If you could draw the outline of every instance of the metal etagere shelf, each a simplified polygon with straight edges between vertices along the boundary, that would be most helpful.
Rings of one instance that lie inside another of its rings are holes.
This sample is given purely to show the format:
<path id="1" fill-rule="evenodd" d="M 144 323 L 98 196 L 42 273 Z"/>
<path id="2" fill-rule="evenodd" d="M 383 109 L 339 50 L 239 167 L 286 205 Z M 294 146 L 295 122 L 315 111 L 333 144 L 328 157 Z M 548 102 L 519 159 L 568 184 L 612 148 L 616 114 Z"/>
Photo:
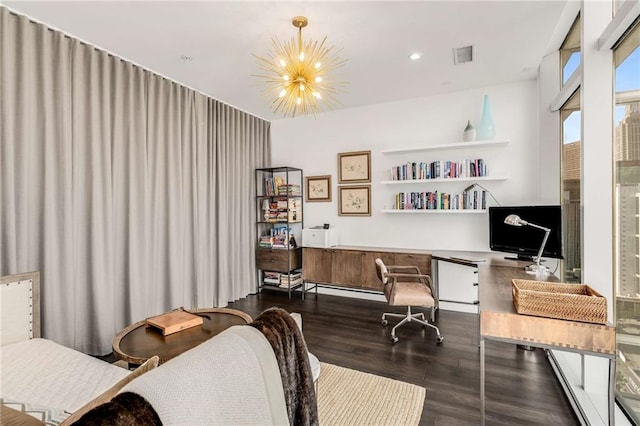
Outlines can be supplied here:
<path id="1" fill-rule="evenodd" d="M 286 166 L 284 167 L 260 168 L 255 170 L 256 188 L 256 257 L 257 291 L 267 290 L 284 291 L 288 293 L 289 299 L 295 291 L 301 291 L 303 299 L 305 287 L 302 278 L 302 248 L 298 245 L 301 241 L 303 225 L 303 202 L 304 196 L 303 173 L 302 169 Z"/>

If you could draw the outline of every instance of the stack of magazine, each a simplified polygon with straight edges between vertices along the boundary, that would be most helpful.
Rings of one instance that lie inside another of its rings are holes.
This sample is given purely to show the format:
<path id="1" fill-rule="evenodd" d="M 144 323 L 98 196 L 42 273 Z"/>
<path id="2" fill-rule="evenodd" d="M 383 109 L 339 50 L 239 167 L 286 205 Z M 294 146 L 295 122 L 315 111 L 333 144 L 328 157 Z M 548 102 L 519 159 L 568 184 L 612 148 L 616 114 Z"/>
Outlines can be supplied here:
<path id="1" fill-rule="evenodd" d="M 280 287 L 285 288 L 292 287 L 297 285 L 303 282 L 303 280 L 301 272 L 293 272 L 289 274 L 281 274 L 280 279 Z"/>

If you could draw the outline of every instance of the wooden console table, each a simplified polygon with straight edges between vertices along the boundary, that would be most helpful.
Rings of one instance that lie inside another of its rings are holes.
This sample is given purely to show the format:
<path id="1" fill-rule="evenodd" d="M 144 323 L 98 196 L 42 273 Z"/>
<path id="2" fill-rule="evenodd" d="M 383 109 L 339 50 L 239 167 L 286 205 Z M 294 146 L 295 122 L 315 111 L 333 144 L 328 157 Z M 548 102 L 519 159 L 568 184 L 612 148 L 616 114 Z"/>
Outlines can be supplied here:
<path id="1" fill-rule="evenodd" d="M 375 258 L 381 258 L 388 265 L 399 265 L 418 266 L 423 274 L 431 274 L 431 255 L 429 251 L 414 249 L 399 249 L 375 247 L 353 246 L 337 246 L 328 248 L 319 248 L 303 247 L 302 261 L 303 265 L 303 278 L 305 282 L 317 283 L 350 289 L 374 291 L 382 292 L 383 286 L 376 273 Z"/>
<path id="2" fill-rule="evenodd" d="M 512 304 L 511 280 L 515 278 L 542 280 L 534 275 L 526 274 L 521 267 L 498 266 L 489 264 L 480 267 L 479 285 L 480 315 L 480 378 L 481 424 L 485 426 L 485 341 L 489 340 L 526 345 L 547 349 L 555 349 L 602 357 L 609 359 L 609 405 L 608 409 L 609 425 L 614 425 L 615 383 L 615 330 L 613 326 L 537 317 L 517 314 Z M 558 281 L 553 275 L 544 281 Z"/>

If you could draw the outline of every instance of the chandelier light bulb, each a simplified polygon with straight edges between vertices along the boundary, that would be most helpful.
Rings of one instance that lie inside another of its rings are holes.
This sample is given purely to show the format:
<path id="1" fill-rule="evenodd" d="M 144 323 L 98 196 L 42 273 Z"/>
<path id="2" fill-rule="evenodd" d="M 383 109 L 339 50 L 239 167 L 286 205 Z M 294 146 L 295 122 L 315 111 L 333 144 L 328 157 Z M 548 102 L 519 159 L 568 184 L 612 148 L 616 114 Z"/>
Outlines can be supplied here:
<path id="1" fill-rule="evenodd" d="M 314 114 L 325 110 L 334 108 L 340 104 L 336 96 L 345 83 L 336 81 L 331 75 L 332 71 L 343 65 L 346 61 L 338 58 L 333 47 L 327 47 L 325 36 L 321 41 L 303 40 L 302 29 L 308 25 L 307 17 L 297 16 L 292 19 L 293 26 L 298 30 L 297 36 L 283 42 L 276 37 L 272 38 L 273 46 L 272 51 L 267 55 L 262 57 L 255 55 L 263 75 L 256 75 L 266 84 L 262 94 L 271 99 L 271 107 L 274 113 L 280 113 L 286 117 L 294 117 L 298 115 Z M 321 103 L 321 91 L 326 99 Z"/>

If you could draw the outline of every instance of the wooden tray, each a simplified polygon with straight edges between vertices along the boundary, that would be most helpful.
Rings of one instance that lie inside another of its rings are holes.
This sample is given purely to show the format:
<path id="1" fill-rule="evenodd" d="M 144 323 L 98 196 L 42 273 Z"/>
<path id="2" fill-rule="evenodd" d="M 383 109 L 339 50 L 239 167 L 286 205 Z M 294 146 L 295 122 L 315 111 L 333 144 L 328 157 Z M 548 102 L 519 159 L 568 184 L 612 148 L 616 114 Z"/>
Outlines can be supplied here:
<path id="1" fill-rule="evenodd" d="M 606 324 L 607 316 L 606 298 L 588 286 L 583 284 L 556 283 L 517 279 L 512 279 L 512 288 L 513 303 L 518 314 L 522 314 L 568 320 L 602 324 Z"/>
<path id="2" fill-rule="evenodd" d="M 164 314 L 146 319 L 147 326 L 153 327 L 158 329 L 162 332 L 163 336 L 169 335 L 183 330 L 203 324 L 203 318 L 199 316 L 180 310 L 177 310 Z"/>

